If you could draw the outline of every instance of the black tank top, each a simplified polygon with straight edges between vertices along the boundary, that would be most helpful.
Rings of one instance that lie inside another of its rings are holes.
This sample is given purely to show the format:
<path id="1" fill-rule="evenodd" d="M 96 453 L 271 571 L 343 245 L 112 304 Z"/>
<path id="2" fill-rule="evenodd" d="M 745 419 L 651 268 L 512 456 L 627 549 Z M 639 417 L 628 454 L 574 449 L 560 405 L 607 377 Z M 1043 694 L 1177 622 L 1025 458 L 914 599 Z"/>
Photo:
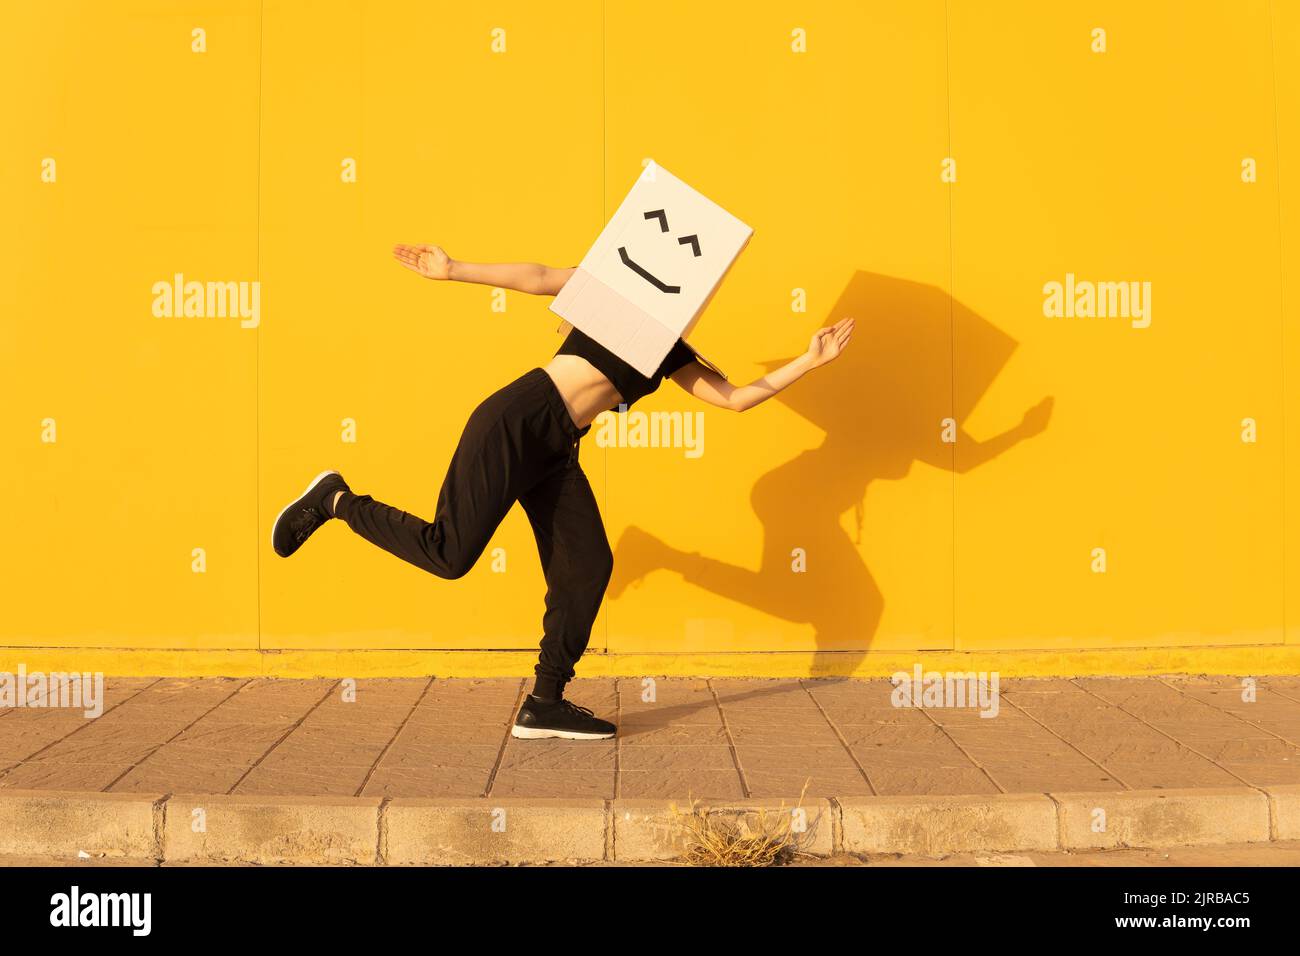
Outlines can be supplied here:
<path id="1" fill-rule="evenodd" d="M 635 401 L 657 390 L 663 379 L 671 375 L 695 359 L 694 352 L 679 338 L 652 377 L 648 378 L 577 328 L 573 327 L 556 353 L 578 356 L 585 359 L 606 376 L 621 396 L 623 405 L 630 408 Z M 619 411 L 617 406 L 610 411 Z"/>

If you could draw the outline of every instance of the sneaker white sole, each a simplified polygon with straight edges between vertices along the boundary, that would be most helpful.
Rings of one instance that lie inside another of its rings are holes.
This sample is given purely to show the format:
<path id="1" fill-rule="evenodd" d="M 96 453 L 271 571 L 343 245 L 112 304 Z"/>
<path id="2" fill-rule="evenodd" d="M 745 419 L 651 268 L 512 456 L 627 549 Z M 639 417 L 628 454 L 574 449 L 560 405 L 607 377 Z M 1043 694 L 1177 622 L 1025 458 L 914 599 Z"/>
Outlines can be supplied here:
<path id="1" fill-rule="evenodd" d="M 280 511 L 272 525 L 272 547 L 274 552 L 274 532 L 280 520 L 289 509 L 299 500 L 306 495 L 322 480 L 326 477 L 333 474 L 340 474 L 335 470 L 328 470 L 316 476 L 308 485 L 299 496 L 290 502 Z"/>
<path id="2" fill-rule="evenodd" d="M 520 739 L 535 739 L 552 738 L 575 739 L 607 739 L 615 737 L 615 733 L 588 733 L 539 728 L 527 728 L 516 725 L 512 727 L 511 736 Z"/>

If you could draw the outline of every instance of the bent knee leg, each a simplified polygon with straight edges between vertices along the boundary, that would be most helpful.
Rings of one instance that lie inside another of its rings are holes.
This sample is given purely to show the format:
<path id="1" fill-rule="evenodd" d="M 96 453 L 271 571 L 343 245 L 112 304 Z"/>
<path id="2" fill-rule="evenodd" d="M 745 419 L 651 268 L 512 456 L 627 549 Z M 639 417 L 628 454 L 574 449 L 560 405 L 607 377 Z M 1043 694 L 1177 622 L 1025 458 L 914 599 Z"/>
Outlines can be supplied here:
<path id="1" fill-rule="evenodd" d="M 436 521 L 424 523 L 419 536 L 423 561 L 417 562 L 426 570 L 442 578 L 452 580 L 463 578 L 476 564 L 486 545 L 475 541 L 465 541 L 454 535 L 447 535 L 443 525 Z"/>

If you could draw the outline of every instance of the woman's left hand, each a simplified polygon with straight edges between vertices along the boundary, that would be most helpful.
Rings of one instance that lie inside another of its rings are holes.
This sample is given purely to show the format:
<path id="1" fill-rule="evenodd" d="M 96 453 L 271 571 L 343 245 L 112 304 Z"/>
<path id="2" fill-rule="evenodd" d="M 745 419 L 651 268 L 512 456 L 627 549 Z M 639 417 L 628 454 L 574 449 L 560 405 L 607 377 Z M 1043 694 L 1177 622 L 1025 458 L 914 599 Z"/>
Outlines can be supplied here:
<path id="1" fill-rule="evenodd" d="M 448 255 L 440 246 L 424 244 L 398 244 L 393 247 L 393 256 L 400 264 L 426 278 L 438 280 L 447 280 L 451 278 L 450 274 L 452 261 Z"/>
<path id="2" fill-rule="evenodd" d="M 851 317 L 842 319 L 830 327 L 818 329 L 811 338 L 807 354 L 814 368 L 824 365 L 838 357 L 847 346 L 851 338 L 855 320 Z"/>

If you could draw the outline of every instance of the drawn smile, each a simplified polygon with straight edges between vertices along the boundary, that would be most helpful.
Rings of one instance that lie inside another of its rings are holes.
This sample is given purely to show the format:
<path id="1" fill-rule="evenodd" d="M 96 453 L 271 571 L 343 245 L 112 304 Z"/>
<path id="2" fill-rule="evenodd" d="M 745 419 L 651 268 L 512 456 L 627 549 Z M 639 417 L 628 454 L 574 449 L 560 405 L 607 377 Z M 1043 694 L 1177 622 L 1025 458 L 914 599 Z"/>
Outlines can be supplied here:
<path id="1" fill-rule="evenodd" d="M 631 258 L 625 247 L 619 247 L 618 251 L 623 264 L 662 292 L 670 294 L 681 293 L 681 287 L 667 284 L 651 273 Z M 654 220 L 658 222 L 661 234 L 669 231 L 665 209 L 644 212 L 643 216 L 644 220 Z M 678 239 L 678 244 L 690 246 L 693 256 L 697 258 L 702 256 L 698 236 L 693 234 Z"/>
<path id="2" fill-rule="evenodd" d="M 618 251 L 623 264 L 632 270 L 661 291 L 670 294 L 680 293 L 680 286 L 668 285 L 631 259 L 625 247 L 619 247 Z"/>

